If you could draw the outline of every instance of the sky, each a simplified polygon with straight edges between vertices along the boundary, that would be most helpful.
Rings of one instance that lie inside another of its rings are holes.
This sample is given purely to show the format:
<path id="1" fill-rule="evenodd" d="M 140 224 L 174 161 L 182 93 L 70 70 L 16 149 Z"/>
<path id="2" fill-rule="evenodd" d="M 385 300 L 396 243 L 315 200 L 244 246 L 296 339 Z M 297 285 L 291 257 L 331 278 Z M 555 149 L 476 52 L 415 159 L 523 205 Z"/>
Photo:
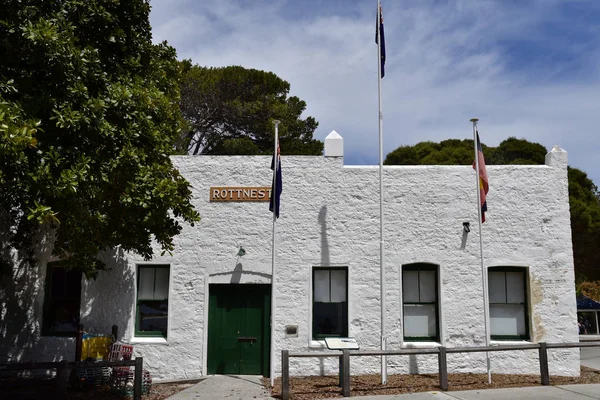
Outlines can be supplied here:
<path id="1" fill-rule="evenodd" d="M 479 133 L 483 144 L 494 147 L 509 136 L 540 143 L 550 150 L 555 144 L 568 151 L 570 165 L 586 172 L 600 186 L 600 30 L 600 0 L 382 0 L 387 58 L 382 86 L 384 156 L 399 146 L 453 138 L 472 139 L 471 118 L 479 118 Z M 334 129 L 344 138 L 344 164 L 349 165 L 377 165 L 379 161 L 377 70 L 377 46 L 375 42 L 376 0 L 151 0 L 152 11 L 150 17 L 154 43 L 166 41 L 177 50 L 178 59 L 191 59 L 194 64 L 213 67 L 236 65 L 273 72 L 290 83 L 290 94 L 308 103 L 303 117 L 312 116 L 320 123 L 314 136 L 321 141 Z"/>

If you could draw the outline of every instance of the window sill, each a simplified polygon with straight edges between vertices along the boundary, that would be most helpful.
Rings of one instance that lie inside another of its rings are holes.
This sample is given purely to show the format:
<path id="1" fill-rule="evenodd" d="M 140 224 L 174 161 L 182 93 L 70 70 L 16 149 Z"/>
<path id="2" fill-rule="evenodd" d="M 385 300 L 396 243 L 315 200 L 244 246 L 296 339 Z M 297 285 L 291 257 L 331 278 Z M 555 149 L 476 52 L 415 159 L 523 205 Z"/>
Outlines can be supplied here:
<path id="1" fill-rule="evenodd" d="M 433 348 L 442 347 L 442 344 L 438 342 L 408 342 L 404 341 L 402 345 L 402 348 Z"/>
<path id="2" fill-rule="evenodd" d="M 310 340 L 309 345 L 309 349 L 321 349 L 319 350 L 328 349 L 324 340 Z"/>
<path id="3" fill-rule="evenodd" d="M 140 344 L 144 343 L 159 344 L 163 344 L 167 345 L 168 343 L 166 338 L 160 337 L 133 337 L 130 342 L 132 344 L 138 343 Z"/>
<path id="4" fill-rule="evenodd" d="M 600 335 L 590 334 L 580 334 L 579 337 L 579 341 L 596 341 L 600 340 Z"/>
<path id="5" fill-rule="evenodd" d="M 503 340 L 494 339 L 490 340 L 490 346 L 509 345 L 529 344 L 533 344 L 534 343 L 530 340 L 520 339 L 511 339 Z"/>

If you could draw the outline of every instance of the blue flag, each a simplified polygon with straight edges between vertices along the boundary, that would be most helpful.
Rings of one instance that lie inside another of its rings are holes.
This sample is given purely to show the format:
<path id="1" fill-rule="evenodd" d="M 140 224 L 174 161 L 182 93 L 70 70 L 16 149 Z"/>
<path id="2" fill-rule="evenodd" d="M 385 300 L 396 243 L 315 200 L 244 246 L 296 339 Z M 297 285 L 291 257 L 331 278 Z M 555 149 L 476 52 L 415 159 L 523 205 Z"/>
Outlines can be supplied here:
<path id="1" fill-rule="evenodd" d="M 381 40 L 380 51 L 381 57 L 380 61 L 381 65 L 381 78 L 383 78 L 385 74 L 385 67 L 386 55 L 385 46 L 384 27 L 383 18 L 382 7 L 380 6 L 378 18 L 379 18 L 379 36 Z M 377 23 L 376 25 L 376 29 L 375 42 L 378 43 L 377 28 Z"/>
<path id="2" fill-rule="evenodd" d="M 277 170 L 273 182 L 271 193 L 269 209 L 271 212 L 275 212 L 276 218 L 279 218 L 280 203 L 280 199 L 282 191 L 282 178 L 280 156 L 280 149 L 278 144 L 277 150 L 277 154 L 273 156 L 271 167 L 273 171 L 275 167 L 276 158 L 277 160 Z M 276 186 L 276 190 L 274 190 L 274 186 Z M 275 203 L 275 209 L 273 208 Z"/>

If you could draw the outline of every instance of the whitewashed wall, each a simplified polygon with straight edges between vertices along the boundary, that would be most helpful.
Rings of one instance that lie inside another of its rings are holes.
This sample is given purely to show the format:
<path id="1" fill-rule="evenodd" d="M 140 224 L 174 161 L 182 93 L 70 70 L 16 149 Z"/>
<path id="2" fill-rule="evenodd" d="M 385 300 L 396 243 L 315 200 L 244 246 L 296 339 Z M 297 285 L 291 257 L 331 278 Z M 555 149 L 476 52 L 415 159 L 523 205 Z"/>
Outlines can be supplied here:
<path id="1" fill-rule="evenodd" d="M 192 378 L 206 374 L 206 356 L 208 283 L 215 282 L 270 282 L 272 216 L 266 203 L 209 203 L 210 186 L 271 186 L 270 156 L 181 156 L 172 160 L 193 186 L 194 202 L 203 219 L 195 227 L 185 226 L 182 235 L 176 238 L 176 250 L 172 256 L 158 256 L 151 262 L 171 264 L 168 340 L 145 339 L 143 343 L 133 337 L 135 306 L 135 265 L 144 261 L 128 254 L 106 254 L 114 269 L 85 284 L 82 302 L 82 323 L 92 331 L 110 331 L 111 324 L 119 324 L 121 340 L 135 342 L 136 353 L 144 356 L 145 364 L 157 380 Z M 277 309 L 274 317 L 276 349 L 275 370 L 280 373 L 280 350 L 303 351 L 322 348 L 317 342 L 311 342 L 311 267 L 322 265 L 349 266 L 349 333 L 366 350 L 380 347 L 380 304 L 378 167 L 344 166 L 342 157 L 318 157 L 282 156 L 283 188 L 281 214 L 277 224 Z M 385 253 L 388 348 L 402 347 L 400 274 L 403 263 L 426 262 L 440 265 L 441 301 L 441 343 L 450 347 L 484 345 L 484 322 L 478 230 L 475 171 L 469 166 L 385 166 L 384 171 L 384 195 Z M 571 342 L 578 341 L 567 182 L 567 153 L 557 148 L 547 155 L 546 166 L 488 166 L 490 185 L 487 220 L 483 227 L 485 266 L 523 266 L 529 268 L 530 329 L 532 342 Z M 537 351 L 490 354 L 494 373 L 538 373 Z M 389 357 L 389 373 L 437 372 L 437 356 Z M 550 374 L 579 375 L 579 354 L 577 350 L 549 350 Z M 291 374 L 337 374 L 337 360 L 291 359 Z M 484 354 L 449 354 L 448 360 L 450 372 L 485 372 Z M 379 360 L 370 356 L 351 359 L 353 374 L 379 372 Z M 40 350 L 55 347 L 55 338 L 38 338 L 28 357 L 41 356 Z M 285 325 L 298 325 L 298 337 L 285 338 Z M 471 232 L 464 238 L 462 223 L 471 223 Z M 236 256 L 240 244 L 248 252 L 241 259 Z"/>

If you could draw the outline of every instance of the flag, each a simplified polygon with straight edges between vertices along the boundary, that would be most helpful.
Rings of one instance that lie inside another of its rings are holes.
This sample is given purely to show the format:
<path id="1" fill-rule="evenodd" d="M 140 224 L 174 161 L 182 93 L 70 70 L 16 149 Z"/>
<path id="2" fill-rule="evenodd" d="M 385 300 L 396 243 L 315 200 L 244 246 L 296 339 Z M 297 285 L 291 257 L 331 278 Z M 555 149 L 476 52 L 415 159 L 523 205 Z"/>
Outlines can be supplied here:
<path id="1" fill-rule="evenodd" d="M 282 191 L 282 176 L 281 172 L 280 151 L 279 143 L 277 146 L 277 154 L 273 156 L 271 167 L 272 170 L 274 170 L 276 161 L 277 163 L 277 168 L 276 173 L 274 177 L 273 182 L 271 193 L 269 209 L 270 211 L 275 213 L 276 218 L 279 218 L 280 202 L 280 198 Z M 274 190 L 274 186 L 276 186 L 276 190 Z M 275 205 L 275 212 L 274 210 L 274 203 Z"/>
<path id="2" fill-rule="evenodd" d="M 380 57 L 381 69 L 381 78 L 383 78 L 385 74 L 385 68 L 384 70 L 386 58 L 385 45 L 384 29 L 382 9 L 381 4 L 380 6 L 378 15 L 379 23 L 376 23 L 376 29 L 375 42 L 378 43 L 377 28 L 379 28 L 379 36 L 381 40 L 380 51 L 381 59 Z"/>
<path id="3" fill-rule="evenodd" d="M 478 170 L 479 180 L 480 199 L 481 205 L 481 215 L 482 223 L 485 222 L 485 213 L 487 210 L 486 196 L 489 191 L 489 186 L 486 168 L 484 157 L 481 144 L 478 133 L 476 130 L 477 146 L 477 154 L 479 166 L 479 172 Z M 476 169 L 476 164 L 477 163 L 473 162 L 473 169 Z"/>

